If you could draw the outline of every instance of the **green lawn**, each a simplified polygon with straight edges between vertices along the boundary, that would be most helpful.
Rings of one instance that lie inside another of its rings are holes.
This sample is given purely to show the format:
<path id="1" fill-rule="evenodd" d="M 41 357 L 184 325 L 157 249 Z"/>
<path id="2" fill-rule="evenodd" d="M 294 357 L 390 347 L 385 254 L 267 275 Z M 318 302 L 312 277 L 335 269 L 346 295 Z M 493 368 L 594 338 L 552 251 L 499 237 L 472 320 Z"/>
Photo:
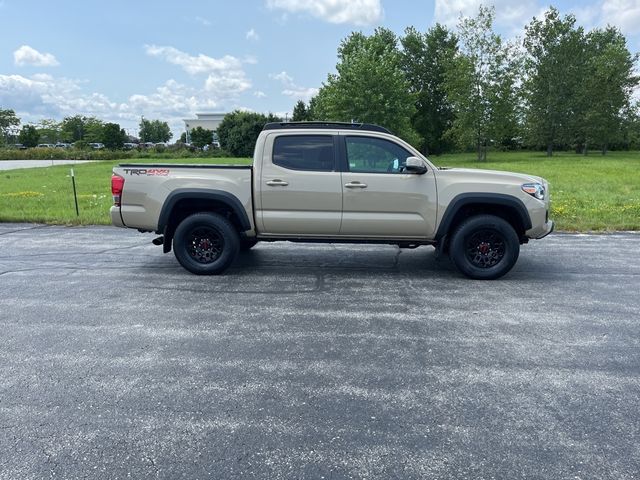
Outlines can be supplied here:
<path id="1" fill-rule="evenodd" d="M 488 162 L 480 164 L 475 161 L 473 154 L 457 154 L 430 158 L 438 166 L 484 168 L 528 173 L 545 177 L 551 184 L 552 216 L 560 230 L 579 231 L 640 230 L 640 152 L 611 152 L 604 157 L 596 153 L 586 157 L 569 153 L 560 153 L 549 159 L 541 153 L 522 152 L 510 153 L 490 153 Z M 110 190 L 110 172 L 117 161 L 105 161 L 89 164 L 74 165 L 79 199 L 80 217 L 76 217 L 69 171 L 72 166 L 61 166 L 0 172 L 0 222 L 38 222 L 64 224 L 109 224 L 108 210 L 112 202 Z M 210 163 L 237 164 L 248 163 L 249 159 L 201 159 L 159 160 L 163 163 Z M 152 158 L 135 162 L 155 162 Z"/>

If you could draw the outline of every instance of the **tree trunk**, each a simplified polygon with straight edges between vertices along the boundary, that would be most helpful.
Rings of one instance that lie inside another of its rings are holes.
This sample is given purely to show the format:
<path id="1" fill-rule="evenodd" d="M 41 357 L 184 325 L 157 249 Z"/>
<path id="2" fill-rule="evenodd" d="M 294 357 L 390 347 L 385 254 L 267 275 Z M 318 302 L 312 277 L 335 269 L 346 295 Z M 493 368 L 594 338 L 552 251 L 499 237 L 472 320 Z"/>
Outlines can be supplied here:
<path id="1" fill-rule="evenodd" d="M 547 149 L 546 153 L 548 157 L 551 157 L 553 153 L 552 144 L 553 143 L 548 143 L 547 145 Z"/>
<path id="2" fill-rule="evenodd" d="M 608 150 L 608 145 L 605 143 L 603 146 L 602 151 L 602 155 L 606 155 L 606 154 Z"/>
<path id="3" fill-rule="evenodd" d="M 582 150 L 582 154 L 586 156 L 588 155 L 588 145 L 585 141 L 585 143 Z"/>

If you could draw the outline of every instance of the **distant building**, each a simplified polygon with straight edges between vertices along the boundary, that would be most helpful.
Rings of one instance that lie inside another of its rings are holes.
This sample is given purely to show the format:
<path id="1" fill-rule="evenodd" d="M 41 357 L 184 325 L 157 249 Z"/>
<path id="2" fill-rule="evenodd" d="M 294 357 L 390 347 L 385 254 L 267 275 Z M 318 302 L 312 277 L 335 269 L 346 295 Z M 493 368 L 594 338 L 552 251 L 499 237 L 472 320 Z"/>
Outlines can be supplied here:
<path id="1" fill-rule="evenodd" d="M 190 143 L 190 134 L 191 130 L 197 127 L 200 127 L 207 130 L 215 131 L 222 121 L 226 114 L 227 113 L 196 113 L 196 119 L 184 119 L 186 132 L 186 139 L 187 143 Z"/>

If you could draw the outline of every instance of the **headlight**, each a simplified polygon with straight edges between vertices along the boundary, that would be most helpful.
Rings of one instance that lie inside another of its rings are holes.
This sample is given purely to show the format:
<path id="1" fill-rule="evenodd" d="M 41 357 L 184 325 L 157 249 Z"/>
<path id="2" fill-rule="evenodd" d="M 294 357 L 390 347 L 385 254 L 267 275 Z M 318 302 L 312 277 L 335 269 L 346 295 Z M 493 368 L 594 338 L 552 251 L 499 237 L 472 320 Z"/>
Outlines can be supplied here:
<path id="1" fill-rule="evenodd" d="M 523 184 L 521 188 L 524 192 L 529 194 L 540 200 L 545 200 L 545 190 L 542 184 L 536 183 L 530 183 L 528 184 Z"/>

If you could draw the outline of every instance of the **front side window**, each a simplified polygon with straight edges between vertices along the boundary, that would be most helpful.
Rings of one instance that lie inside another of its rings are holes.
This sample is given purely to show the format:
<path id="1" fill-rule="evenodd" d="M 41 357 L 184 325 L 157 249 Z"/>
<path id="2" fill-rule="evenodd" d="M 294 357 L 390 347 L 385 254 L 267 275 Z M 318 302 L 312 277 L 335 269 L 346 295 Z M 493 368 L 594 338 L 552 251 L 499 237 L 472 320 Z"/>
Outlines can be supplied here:
<path id="1" fill-rule="evenodd" d="M 350 172 L 364 173 L 404 173 L 406 159 L 413 154 L 394 142 L 383 139 L 370 137 L 362 137 L 350 136 L 346 138 L 346 146 L 349 169 Z"/>
<path id="2" fill-rule="evenodd" d="M 335 168 L 335 161 L 333 137 L 328 135 L 287 135 L 275 137 L 273 152 L 273 163 L 284 168 L 295 170 L 318 171 L 333 171 Z"/>

